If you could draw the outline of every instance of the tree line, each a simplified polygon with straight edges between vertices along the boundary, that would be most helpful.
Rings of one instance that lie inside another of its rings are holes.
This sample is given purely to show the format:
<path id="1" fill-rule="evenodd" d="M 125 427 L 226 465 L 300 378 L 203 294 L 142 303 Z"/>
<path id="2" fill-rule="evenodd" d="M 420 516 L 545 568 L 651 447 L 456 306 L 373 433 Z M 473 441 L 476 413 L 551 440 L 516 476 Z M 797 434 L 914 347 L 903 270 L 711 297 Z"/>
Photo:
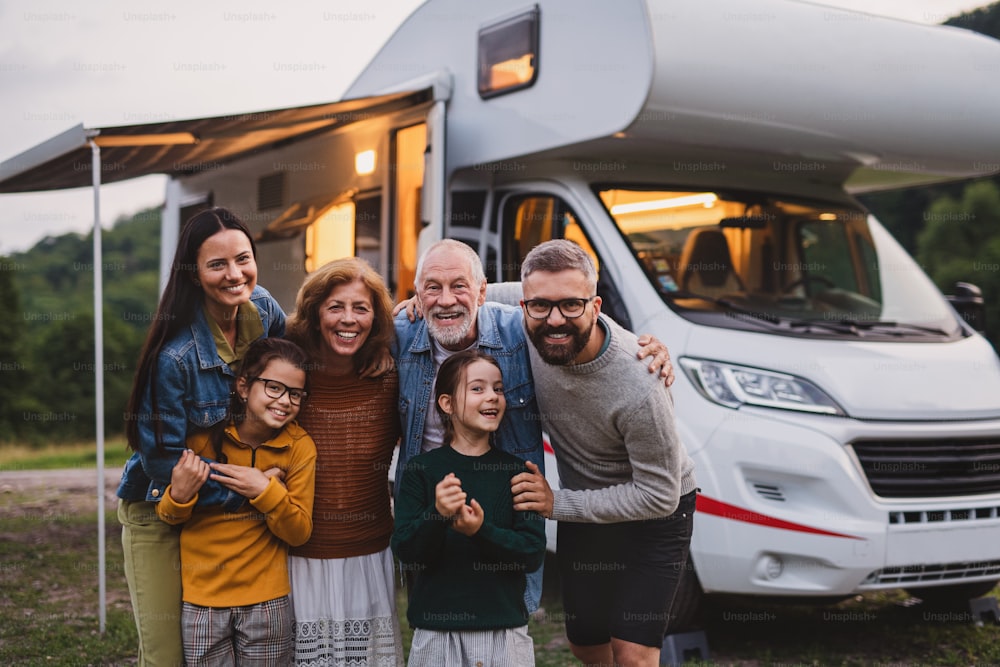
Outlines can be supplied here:
<path id="1" fill-rule="evenodd" d="M 94 438 L 95 393 L 92 236 L 72 233 L 45 238 L 27 251 L 0 258 L 0 300 L 8 317 L 0 319 L 0 441 L 34 444 L 48 444 Z M 158 298 L 160 210 L 150 209 L 120 220 L 102 235 L 102 249 L 104 352 L 104 417 L 106 434 L 122 434 L 125 405 L 139 352 Z"/>

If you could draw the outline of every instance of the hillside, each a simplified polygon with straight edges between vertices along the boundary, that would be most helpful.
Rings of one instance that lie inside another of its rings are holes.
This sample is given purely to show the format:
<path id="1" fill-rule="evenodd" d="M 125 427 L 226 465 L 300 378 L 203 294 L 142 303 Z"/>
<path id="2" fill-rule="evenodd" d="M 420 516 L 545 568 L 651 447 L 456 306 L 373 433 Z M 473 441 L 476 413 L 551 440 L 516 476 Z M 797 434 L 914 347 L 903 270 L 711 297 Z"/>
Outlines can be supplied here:
<path id="1" fill-rule="evenodd" d="M 0 441 L 41 442 L 56 439 L 92 438 L 94 409 L 93 286 L 92 235 L 71 233 L 43 239 L 28 251 L 0 258 L 0 297 L 9 311 L 18 314 L 0 324 L 0 367 L 5 382 L 0 383 Z M 105 427 L 108 434 L 122 431 L 122 418 L 136 360 L 158 296 L 160 209 L 149 209 L 117 221 L 111 229 L 102 233 L 104 304 L 104 337 Z"/>

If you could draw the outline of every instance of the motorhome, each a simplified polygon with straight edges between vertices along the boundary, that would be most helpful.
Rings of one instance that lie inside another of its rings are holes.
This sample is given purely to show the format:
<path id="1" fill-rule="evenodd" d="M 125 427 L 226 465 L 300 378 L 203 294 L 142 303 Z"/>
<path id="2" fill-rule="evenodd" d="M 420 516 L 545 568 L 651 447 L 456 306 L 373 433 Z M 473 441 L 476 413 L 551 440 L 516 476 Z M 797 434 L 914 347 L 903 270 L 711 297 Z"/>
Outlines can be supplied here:
<path id="1" fill-rule="evenodd" d="M 678 614 L 689 618 L 704 592 L 825 599 L 903 587 L 925 598 L 965 599 L 985 593 L 1000 579 L 1000 363 L 991 345 L 965 321 L 894 238 L 854 197 L 865 192 L 990 175 L 1000 170 L 1000 42 L 964 30 L 905 22 L 793 0 L 568 0 L 504 1 L 427 0 L 402 24 L 339 102 L 251 114 L 69 132 L 0 167 L 0 192 L 87 185 L 90 173 L 70 173 L 62 164 L 97 147 L 118 168 L 104 172 L 105 181 L 152 173 L 169 173 L 163 229 L 165 258 L 190 212 L 209 203 L 233 208 L 258 232 L 260 279 L 288 309 L 305 274 L 333 258 L 358 254 L 382 270 L 397 299 L 411 295 L 418 251 L 441 237 L 460 239 L 478 250 L 492 282 L 517 280 L 521 258 L 540 241 L 562 237 L 581 243 L 598 263 L 603 310 L 636 332 L 654 334 L 668 345 L 678 373 L 673 387 L 679 430 L 697 466 L 700 494 L 688 576 Z"/>

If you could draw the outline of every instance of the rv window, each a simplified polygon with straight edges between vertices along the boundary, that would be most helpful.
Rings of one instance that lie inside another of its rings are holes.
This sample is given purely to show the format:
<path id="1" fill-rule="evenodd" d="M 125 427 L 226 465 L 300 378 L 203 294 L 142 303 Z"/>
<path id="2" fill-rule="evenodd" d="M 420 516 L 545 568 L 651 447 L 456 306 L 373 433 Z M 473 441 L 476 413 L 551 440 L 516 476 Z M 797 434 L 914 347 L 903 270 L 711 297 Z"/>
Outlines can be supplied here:
<path id="1" fill-rule="evenodd" d="M 311 272 L 328 262 L 340 258 L 354 255 L 355 215 L 355 205 L 353 200 L 333 205 L 322 211 L 306 229 L 305 241 L 306 271 Z"/>
<path id="2" fill-rule="evenodd" d="M 474 191 L 463 191 L 453 192 L 447 231 L 459 227 L 469 228 L 478 230 L 482 223 L 487 194 L 485 190 L 478 190 Z"/>
<path id="3" fill-rule="evenodd" d="M 631 321 L 619 291 L 608 272 L 601 270 L 602 265 L 576 214 L 564 200 L 556 196 L 543 194 L 529 195 L 522 194 L 505 196 L 500 206 L 502 211 L 503 247 L 504 260 L 499 276 L 500 281 L 519 281 L 521 264 L 527 253 L 538 244 L 554 239 L 567 239 L 580 245 L 590 256 L 598 273 L 597 293 L 603 300 L 601 311 L 626 328 L 631 328 Z M 495 256 L 491 252 L 487 260 L 496 262 Z"/>
<path id="4" fill-rule="evenodd" d="M 485 27 L 479 31 L 478 64 L 478 90 L 481 97 L 485 99 L 532 86 L 538 75 L 539 10 L 537 5 L 529 11 Z"/>
<path id="5" fill-rule="evenodd" d="M 337 203 L 322 210 L 306 228 L 305 241 L 305 267 L 307 272 L 312 272 L 330 261 L 344 257 L 357 256 L 367 260 L 376 270 L 381 270 L 381 196 L 375 195 Z"/>
<path id="6" fill-rule="evenodd" d="M 565 238 L 574 241 L 586 250 L 599 270 L 600 266 L 596 253 L 580 227 L 577 216 L 561 198 L 549 195 L 520 195 L 508 198 L 503 206 L 502 224 L 504 230 L 505 256 L 512 258 L 516 257 L 518 261 L 505 263 L 504 280 L 519 280 L 520 262 L 532 248 L 541 243 L 552 239 Z"/>

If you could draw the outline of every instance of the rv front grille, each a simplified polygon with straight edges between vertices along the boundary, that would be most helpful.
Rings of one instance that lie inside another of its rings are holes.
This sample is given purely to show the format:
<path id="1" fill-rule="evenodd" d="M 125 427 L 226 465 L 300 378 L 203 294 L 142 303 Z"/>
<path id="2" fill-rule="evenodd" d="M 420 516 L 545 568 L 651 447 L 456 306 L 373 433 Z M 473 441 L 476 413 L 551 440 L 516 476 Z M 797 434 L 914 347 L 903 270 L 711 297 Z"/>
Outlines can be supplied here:
<path id="1" fill-rule="evenodd" d="M 1000 493 L 1000 438 L 962 439 L 883 441 L 856 441 L 852 446 L 871 487 L 876 495 L 887 498 L 918 498 L 981 495 Z"/>
<path id="2" fill-rule="evenodd" d="M 1000 519 L 1000 506 L 988 506 L 986 507 L 971 507 L 941 510 L 897 510 L 889 513 L 889 523 L 894 525 L 940 523 L 951 523 Z"/>
<path id="3" fill-rule="evenodd" d="M 958 581 L 989 576 L 1000 576 L 1000 561 L 990 561 L 916 565 L 884 568 L 873 572 L 861 583 L 861 587 L 894 585 L 901 586 L 926 582 Z"/>

